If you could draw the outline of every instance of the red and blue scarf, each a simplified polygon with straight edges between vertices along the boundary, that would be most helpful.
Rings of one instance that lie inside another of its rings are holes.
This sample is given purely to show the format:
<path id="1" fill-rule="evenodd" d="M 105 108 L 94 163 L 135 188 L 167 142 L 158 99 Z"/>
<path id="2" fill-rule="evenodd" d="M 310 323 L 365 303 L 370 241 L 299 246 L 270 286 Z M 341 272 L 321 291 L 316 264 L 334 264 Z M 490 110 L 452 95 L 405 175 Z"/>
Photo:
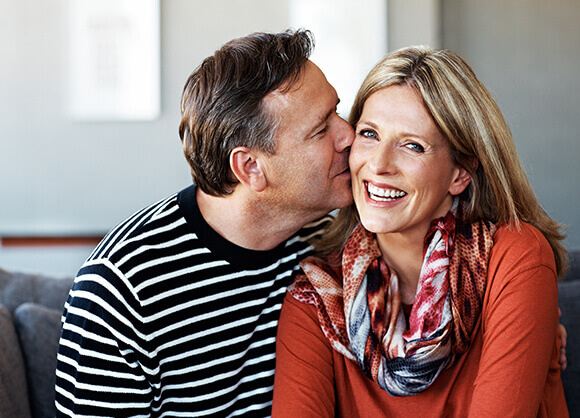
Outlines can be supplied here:
<path id="1" fill-rule="evenodd" d="M 322 329 L 336 351 L 359 363 L 365 373 L 393 396 L 409 396 L 427 390 L 443 369 L 452 365 L 457 357 L 468 350 L 472 332 L 481 312 L 486 283 L 488 258 L 493 244 L 494 224 L 484 221 L 469 223 L 461 216 L 462 208 L 456 200 L 450 212 L 444 217 L 433 221 L 425 238 L 424 257 L 415 299 L 407 322 L 402 307 L 397 274 L 383 260 L 374 235 L 358 225 L 348 239 L 343 252 L 341 266 L 333 267 L 316 257 L 310 257 L 299 263 L 304 273 L 298 276 L 288 290 L 299 301 L 315 305 Z"/>

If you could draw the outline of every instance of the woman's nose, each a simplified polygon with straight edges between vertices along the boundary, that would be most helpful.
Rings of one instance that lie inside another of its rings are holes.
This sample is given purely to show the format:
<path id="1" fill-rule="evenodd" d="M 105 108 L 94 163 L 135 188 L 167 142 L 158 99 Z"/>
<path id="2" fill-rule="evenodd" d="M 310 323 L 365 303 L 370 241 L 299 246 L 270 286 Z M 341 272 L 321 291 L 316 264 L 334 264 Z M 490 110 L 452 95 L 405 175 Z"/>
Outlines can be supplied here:
<path id="1" fill-rule="evenodd" d="M 388 144 L 381 144 L 373 150 L 371 154 L 369 159 L 368 164 L 372 171 L 376 174 L 391 175 L 397 173 L 397 165 L 395 160 L 393 151 L 388 146 Z"/>
<path id="2" fill-rule="evenodd" d="M 335 150 L 340 153 L 347 151 L 351 147 L 355 137 L 355 133 L 353 129 L 350 124 L 340 117 L 341 116 L 336 115 L 338 119 L 339 128 L 338 129 L 338 134 L 335 140 Z"/>

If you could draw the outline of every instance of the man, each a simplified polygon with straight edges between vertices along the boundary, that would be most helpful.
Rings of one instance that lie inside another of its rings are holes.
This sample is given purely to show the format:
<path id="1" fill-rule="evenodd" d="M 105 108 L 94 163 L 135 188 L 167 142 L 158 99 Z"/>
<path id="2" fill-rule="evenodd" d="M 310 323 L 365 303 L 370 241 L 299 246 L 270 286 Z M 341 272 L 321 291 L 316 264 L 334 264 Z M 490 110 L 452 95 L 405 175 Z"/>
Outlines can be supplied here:
<path id="1" fill-rule="evenodd" d="M 291 276 L 299 260 L 310 252 L 307 240 L 319 234 L 325 219 L 312 223 L 332 210 L 352 203 L 347 153 L 355 135 L 350 126 L 335 113 L 339 97 L 320 71 L 308 58 L 313 45 L 308 31 L 276 34 L 255 34 L 229 42 L 200 65 L 188 79 L 183 93 L 180 135 L 195 185 L 148 207 L 119 224 L 104 239 L 81 268 L 65 306 L 57 366 L 56 407 L 58 416 L 222 416 L 241 415 L 266 416 L 270 414 L 275 360 L 275 336 L 280 307 Z"/>

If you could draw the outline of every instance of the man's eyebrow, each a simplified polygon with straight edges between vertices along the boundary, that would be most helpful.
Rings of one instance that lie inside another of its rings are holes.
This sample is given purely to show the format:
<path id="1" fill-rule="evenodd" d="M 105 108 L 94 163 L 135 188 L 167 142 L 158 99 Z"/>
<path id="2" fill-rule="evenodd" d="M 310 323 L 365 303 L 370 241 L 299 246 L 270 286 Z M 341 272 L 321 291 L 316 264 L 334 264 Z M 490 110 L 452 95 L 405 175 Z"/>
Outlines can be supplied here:
<path id="1" fill-rule="evenodd" d="M 338 104 L 340 103 L 340 98 L 337 98 L 337 102 L 335 107 L 332 109 L 326 114 L 322 116 L 318 119 L 314 129 L 313 130 L 313 131 L 317 129 L 317 128 L 328 120 L 328 119 L 332 114 L 333 113 L 337 111 Z"/>
<path id="2" fill-rule="evenodd" d="M 315 136 L 320 130 L 321 125 L 326 124 L 327 121 L 332 114 L 333 113 L 337 111 L 338 104 L 340 103 L 340 98 L 337 97 L 337 99 L 336 106 L 328 111 L 327 113 L 317 118 L 315 122 L 313 124 L 307 135 L 309 137 Z"/>

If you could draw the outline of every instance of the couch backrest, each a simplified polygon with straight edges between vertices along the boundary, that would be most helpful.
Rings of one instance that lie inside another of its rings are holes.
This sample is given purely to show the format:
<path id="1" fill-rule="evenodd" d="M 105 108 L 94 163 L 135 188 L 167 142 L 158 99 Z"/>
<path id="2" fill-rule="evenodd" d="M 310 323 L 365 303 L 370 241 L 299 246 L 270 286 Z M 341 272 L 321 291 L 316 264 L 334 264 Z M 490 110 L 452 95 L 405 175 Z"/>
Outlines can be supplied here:
<path id="1" fill-rule="evenodd" d="M 66 299 L 73 282 L 73 278 L 59 278 L 40 275 L 14 272 L 9 272 L 0 268 L 0 304 L 6 306 L 13 314 L 15 309 L 23 303 L 30 302 L 44 306 L 48 308 L 62 311 Z"/>

